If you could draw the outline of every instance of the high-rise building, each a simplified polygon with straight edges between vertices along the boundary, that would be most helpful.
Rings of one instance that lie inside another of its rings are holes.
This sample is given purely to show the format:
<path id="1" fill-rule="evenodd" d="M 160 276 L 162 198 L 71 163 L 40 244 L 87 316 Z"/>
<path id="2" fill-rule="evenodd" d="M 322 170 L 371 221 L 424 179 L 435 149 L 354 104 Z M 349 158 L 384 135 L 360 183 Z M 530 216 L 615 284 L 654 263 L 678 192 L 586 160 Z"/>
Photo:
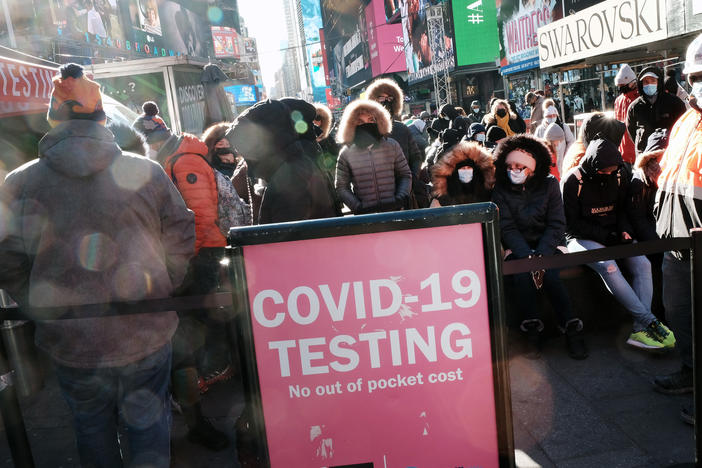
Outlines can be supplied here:
<path id="1" fill-rule="evenodd" d="M 308 98 L 310 92 L 309 75 L 306 70 L 305 49 L 305 41 L 302 18 L 302 12 L 300 0 L 282 0 L 283 2 L 288 43 L 284 50 L 283 68 L 286 82 L 291 86 L 286 85 L 286 90 L 288 95 Z"/>

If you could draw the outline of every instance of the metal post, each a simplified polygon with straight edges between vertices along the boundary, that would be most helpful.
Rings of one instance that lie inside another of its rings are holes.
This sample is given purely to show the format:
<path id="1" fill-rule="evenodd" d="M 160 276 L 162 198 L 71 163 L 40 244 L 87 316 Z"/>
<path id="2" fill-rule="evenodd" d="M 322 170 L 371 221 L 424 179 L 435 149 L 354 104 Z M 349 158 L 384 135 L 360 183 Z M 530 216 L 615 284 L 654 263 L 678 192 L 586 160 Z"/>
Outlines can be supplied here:
<path id="1" fill-rule="evenodd" d="M 447 57 L 444 41 L 444 31 L 443 6 L 440 4 L 428 8 L 427 13 L 427 23 L 429 35 L 429 41 L 432 57 L 432 73 L 437 109 L 440 109 L 443 105 L 451 103 L 451 95 L 449 87 L 448 65 L 449 57 Z"/>
<path id="2" fill-rule="evenodd" d="M 692 300 L 693 308 L 692 312 L 693 350 L 693 374 L 695 429 L 695 451 L 696 467 L 702 462 L 702 435 L 700 432 L 700 421 L 702 421 L 702 391 L 700 379 L 702 379 L 702 347 L 697 342 L 697 338 L 702 336 L 702 297 L 699 295 L 702 290 L 702 229 L 697 228 L 690 231 L 691 237 L 691 264 Z"/>
<path id="3" fill-rule="evenodd" d="M 0 339 L 0 412 L 4 425 L 8 443 L 15 468 L 33 468 L 34 464 L 30 447 L 13 379 L 13 371 L 10 369 L 4 344 Z"/>

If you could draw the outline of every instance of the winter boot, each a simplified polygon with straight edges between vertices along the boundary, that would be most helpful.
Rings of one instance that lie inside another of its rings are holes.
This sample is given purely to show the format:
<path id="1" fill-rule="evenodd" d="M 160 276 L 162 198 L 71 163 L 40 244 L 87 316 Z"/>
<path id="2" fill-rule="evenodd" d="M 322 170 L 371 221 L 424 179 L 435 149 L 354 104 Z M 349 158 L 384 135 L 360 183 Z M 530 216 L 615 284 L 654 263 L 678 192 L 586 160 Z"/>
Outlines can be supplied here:
<path id="1" fill-rule="evenodd" d="M 201 445 L 213 451 L 221 451 L 229 446 L 229 440 L 225 433 L 218 430 L 212 425 L 210 421 L 205 418 L 202 412 L 200 403 L 191 406 L 182 408 L 185 418 L 186 424 L 189 430 L 187 436 L 188 440 L 193 443 Z"/>
<path id="2" fill-rule="evenodd" d="M 563 331 L 565 336 L 567 350 L 569 355 L 572 359 L 581 360 L 588 357 L 588 352 L 583 335 L 583 322 L 578 318 L 574 318 L 565 323 L 565 327 Z"/>

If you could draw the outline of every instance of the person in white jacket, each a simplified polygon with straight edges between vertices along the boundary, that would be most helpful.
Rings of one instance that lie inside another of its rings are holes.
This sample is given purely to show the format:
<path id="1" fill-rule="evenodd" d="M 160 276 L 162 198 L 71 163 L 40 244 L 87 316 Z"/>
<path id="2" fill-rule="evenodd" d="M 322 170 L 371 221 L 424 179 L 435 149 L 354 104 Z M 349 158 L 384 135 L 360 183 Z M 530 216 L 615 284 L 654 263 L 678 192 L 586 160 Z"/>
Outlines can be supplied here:
<path id="1" fill-rule="evenodd" d="M 535 129 L 534 136 L 538 138 L 545 138 L 546 132 L 549 126 L 554 123 L 561 127 L 565 136 L 565 146 L 562 153 L 565 154 L 570 146 L 575 140 L 574 136 L 568 125 L 563 122 L 560 117 L 557 109 L 552 99 L 548 99 L 544 101 L 544 109 L 543 113 L 544 117 L 540 125 Z"/>

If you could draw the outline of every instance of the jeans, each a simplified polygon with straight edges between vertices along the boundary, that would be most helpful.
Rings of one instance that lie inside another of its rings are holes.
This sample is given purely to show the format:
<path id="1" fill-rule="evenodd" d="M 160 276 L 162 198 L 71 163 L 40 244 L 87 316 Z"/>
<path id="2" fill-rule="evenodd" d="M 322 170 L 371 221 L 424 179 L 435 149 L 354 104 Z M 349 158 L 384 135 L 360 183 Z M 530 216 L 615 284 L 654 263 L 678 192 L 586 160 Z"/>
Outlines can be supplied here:
<path id="1" fill-rule="evenodd" d="M 662 266 L 663 276 L 663 301 L 667 320 L 676 337 L 676 346 L 680 353 L 682 364 L 690 368 L 693 368 L 692 319 L 692 299 L 690 259 L 677 260 L 670 252 L 665 252 Z"/>
<path id="2" fill-rule="evenodd" d="M 569 296 L 559 276 L 559 270 L 555 269 L 550 269 L 545 272 L 543 284 L 542 288 L 546 293 L 556 314 L 559 326 L 565 327 L 566 322 L 573 318 Z M 539 307 L 538 292 L 535 286 L 530 273 L 513 274 L 513 281 L 517 298 L 517 306 L 521 313 L 521 321 L 537 319 L 541 320 L 541 312 Z"/>
<path id="3" fill-rule="evenodd" d="M 634 331 L 640 331 L 646 328 L 655 318 L 651 311 L 651 306 L 653 290 L 651 267 L 649 260 L 644 256 L 636 256 L 618 260 L 628 269 L 632 276 L 632 284 L 630 285 L 621 272 L 616 261 L 609 260 L 592 263 L 587 265 L 599 274 L 608 289 L 614 296 L 631 314 L 634 320 Z M 591 240 L 581 239 L 574 239 L 568 242 L 568 251 L 577 252 L 596 249 L 605 247 L 603 245 Z"/>
<path id="4" fill-rule="evenodd" d="M 68 367 L 57 365 L 56 370 L 61 390 L 73 414 L 77 442 L 81 465 L 85 467 L 114 467 L 131 466 L 168 467 L 170 463 L 170 428 L 171 420 L 169 388 L 171 357 L 171 347 L 170 343 L 153 354 L 137 362 L 121 367 L 92 368 L 88 369 Z M 118 438 L 118 429 L 120 422 L 125 427 L 130 457 L 129 463 L 123 463 Z"/>

